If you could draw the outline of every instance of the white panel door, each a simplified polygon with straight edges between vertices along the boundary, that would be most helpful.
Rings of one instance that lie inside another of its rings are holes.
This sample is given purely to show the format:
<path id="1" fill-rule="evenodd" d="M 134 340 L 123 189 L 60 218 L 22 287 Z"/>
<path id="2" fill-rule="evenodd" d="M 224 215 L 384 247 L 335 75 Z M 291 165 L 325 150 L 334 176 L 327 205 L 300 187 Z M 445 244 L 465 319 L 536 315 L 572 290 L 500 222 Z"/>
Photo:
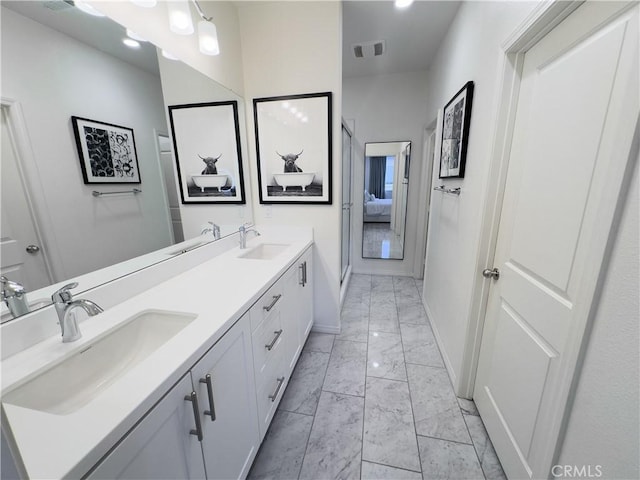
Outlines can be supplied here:
<path id="1" fill-rule="evenodd" d="M 44 259 L 44 250 L 37 236 L 34 220 L 31 213 L 19 169 L 19 163 L 7 122 L 5 109 L 2 107 L 1 146 L 1 167 L 0 171 L 1 183 L 0 187 L 2 212 L 0 216 L 1 220 L 0 240 L 1 258 L 0 272 L 11 280 L 21 283 L 29 292 L 49 285 L 53 282 L 48 273 Z"/>
<path id="2" fill-rule="evenodd" d="M 500 271 L 500 279 L 493 280 L 482 340 L 474 397 L 508 478 L 548 478 L 578 352 L 583 337 L 604 256 L 638 118 L 639 107 L 638 46 L 638 7 L 620 13 L 621 4 L 587 1 L 526 53 L 524 63 L 494 264 Z"/>

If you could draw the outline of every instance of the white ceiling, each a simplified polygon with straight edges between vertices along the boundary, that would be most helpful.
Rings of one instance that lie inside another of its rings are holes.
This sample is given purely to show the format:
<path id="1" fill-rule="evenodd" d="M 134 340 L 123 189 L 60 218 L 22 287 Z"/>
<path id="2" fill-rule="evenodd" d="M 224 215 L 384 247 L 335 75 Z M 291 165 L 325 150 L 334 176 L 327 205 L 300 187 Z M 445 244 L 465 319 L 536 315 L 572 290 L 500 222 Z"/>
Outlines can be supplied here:
<path id="1" fill-rule="evenodd" d="M 460 5 L 460 1 L 440 1 L 418 0 L 406 9 L 396 9 L 392 0 L 373 1 L 365 0 L 343 1 L 343 77 L 352 77 L 379 74 L 427 70 Z M 381 56 L 370 58 L 355 58 L 351 45 L 376 40 L 386 40 L 386 52 Z"/>
<path id="2" fill-rule="evenodd" d="M 159 76 L 159 72 L 156 47 L 149 43 L 142 42 L 140 49 L 131 49 L 123 44 L 122 40 L 126 35 L 124 27 L 105 17 L 97 17 L 89 15 L 67 4 L 61 0 L 47 1 L 12 1 L 2 0 L 1 5 L 10 9 L 37 22 L 45 25 L 124 61 L 139 67 L 150 73 Z M 49 9 L 44 4 L 49 4 L 60 10 Z"/>

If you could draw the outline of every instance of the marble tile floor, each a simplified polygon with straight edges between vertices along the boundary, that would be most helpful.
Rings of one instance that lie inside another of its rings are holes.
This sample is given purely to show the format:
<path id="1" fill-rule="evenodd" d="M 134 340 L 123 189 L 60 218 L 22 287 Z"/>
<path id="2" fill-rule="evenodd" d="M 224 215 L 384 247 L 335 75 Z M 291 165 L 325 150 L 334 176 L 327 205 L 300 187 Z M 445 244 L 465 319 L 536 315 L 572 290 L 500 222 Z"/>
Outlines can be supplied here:
<path id="1" fill-rule="evenodd" d="M 408 277 L 353 275 L 342 311 L 342 332 L 339 336 L 312 332 L 299 359 L 281 403 L 249 474 L 249 479 L 327 479 L 434 479 L 481 480 L 506 479 L 473 401 L 456 398 L 421 302 L 422 282 Z"/>
<path id="2" fill-rule="evenodd" d="M 362 254 L 363 258 L 376 258 L 399 259 L 403 259 L 403 239 L 395 234 L 390 228 L 390 223 L 377 223 L 363 222 L 363 250 Z"/>

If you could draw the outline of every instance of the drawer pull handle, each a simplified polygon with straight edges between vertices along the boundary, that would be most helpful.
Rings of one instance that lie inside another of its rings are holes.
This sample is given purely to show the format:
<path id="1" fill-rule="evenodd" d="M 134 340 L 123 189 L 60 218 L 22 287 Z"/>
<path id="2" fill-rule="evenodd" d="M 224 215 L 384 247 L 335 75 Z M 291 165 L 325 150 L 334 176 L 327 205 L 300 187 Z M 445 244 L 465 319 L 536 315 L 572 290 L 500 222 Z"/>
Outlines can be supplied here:
<path id="1" fill-rule="evenodd" d="M 210 374 L 207 374 L 203 380 L 203 378 L 199 379 L 199 383 L 204 383 L 207 387 L 210 409 L 204 411 L 204 415 L 210 416 L 212 422 L 216 420 L 215 406 L 212 382 Z"/>
<path id="2" fill-rule="evenodd" d="M 306 286 L 306 285 L 308 281 L 307 276 L 307 263 L 305 260 L 303 263 L 303 287 Z"/>
<path id="3" fill-rule="evenodd" d="M 189 431 L 189 433 L 196 436 L 201 443 L 203 439 L 202 427 L 199 414 L 199 410 L 196 391 L 192 391 L 191 394 L 184 397 L 185 401 L 188 401 L 192 403 L 193 410 L 195 421 L 196 428 Z"/>
<path id="4" fill-rule="evenodd" d="M 280 336 L 283 332 L 283 329 L 279 329 L 281 330 L 274 331 L 275 336 L 269 344 L 265 344 L 265 348 L 270 351 L 274 346 Z"/>
<path id="5" fill-rule="evenodd" d="M 304 263 L 301 263 L 298 267 L 300 270 L 300 276 L 299 285 L 303 286 L 304 288 L 305 282 L 305 276 L 304 267 Z"/>
<path id="6" fill-rule="evenodd" d="M 269 395 L 268 398 L 270 398 L 273 403 L 277 397 L 284 382 L 285 378 L 285 376 L 277 378 L 277 380 L 278 384 L 273 394 Z"/>
<path id="7" fill-rule="evenodd" d="M 270 305 L 266 306 L 263 307 L 264 310 L 268 312 L 272 309 L 281 297 L 283 295 L 279 294 L 274 296 L 273 295 L 273 299 Z"/>

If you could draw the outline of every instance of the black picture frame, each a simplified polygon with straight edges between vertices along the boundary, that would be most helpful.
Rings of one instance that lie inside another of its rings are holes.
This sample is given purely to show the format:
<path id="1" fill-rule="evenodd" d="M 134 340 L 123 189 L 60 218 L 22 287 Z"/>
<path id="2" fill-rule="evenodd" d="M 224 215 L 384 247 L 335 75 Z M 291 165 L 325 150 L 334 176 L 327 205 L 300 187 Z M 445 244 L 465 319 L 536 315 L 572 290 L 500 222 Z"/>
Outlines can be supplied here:
<path id="1" fill-rule="evenodd" d="M 442 125 L 441 138 L 439 178 L 464 178 L 465 171 L 468 140 L 474 89 L 474 82 L 469 80 L 444 107 Z"/>
<path id="2" fill-rule="evenodd" d="M 259 194 L 260 204 L 332 204 L 332 92 L 314 93 L 260 98 L 253 99 Z"/>
<path id="3" fill-rule="evenodd" d="M 76 116 L 72 116 L 71 118 L 84 184 L 141 184 L 141 178 L 136 149 L 133 129 L 126 127 Z"/>
<path id="4" fill-rule="evenodd" d="M 177 172 L 182 204 L 220 204 L 237 205 L 246 203 L 238 113 L 238 101 L 226 101 L 171 105 L 168 109 Z"/>

